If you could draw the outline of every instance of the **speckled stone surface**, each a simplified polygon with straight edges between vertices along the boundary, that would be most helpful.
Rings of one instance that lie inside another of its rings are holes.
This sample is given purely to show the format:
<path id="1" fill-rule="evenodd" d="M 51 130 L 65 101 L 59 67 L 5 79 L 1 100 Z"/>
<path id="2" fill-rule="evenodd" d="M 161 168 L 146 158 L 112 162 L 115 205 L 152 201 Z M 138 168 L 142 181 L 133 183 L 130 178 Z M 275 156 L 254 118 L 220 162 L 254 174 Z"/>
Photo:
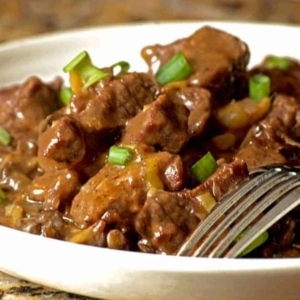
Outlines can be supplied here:
<path id="1" fill-rule="evenodd" d="M 120 23 L 153 21 L 194 20 L 221 20 L 271 22 L 291 24 L 300 24 L 300 0 L 153 0 L 149 1 L 131 0 L 16 0 L 0 0 L 0 42 L 8 41 L 43 33 L 81 27 L 96 26 Z M 88 298 L 46 288 L 15 278 L 0 272 L 0 299 L 7 300 L 22 300 L 54 299 L 61 300 L 70 299 L 87 300 Z"/>
<path id="2" fill-rule="evenodd" d="M 69 299 L 76 300 L 91 300 L 93 299 L 77 295 L 55 290 L 44 287 L 22 280 L 0 272 L 0 299 L 3 300 L 50 300 L 48 299 L 55 300 L 65 300 Z"/>
<path id="3" fill-rule="evenodd" d="M 0 0 L 0 41 L 12 40 L 18 38 L 30 36 L 35 34 L 77 27 L 82 27 L 112 24 L 116 23 L 137 22 L 164 20 L 181 20 L 185 19 L 202 20 L 222 20 L 276 22 L 285 23 L 300 23 L 300 0 L 294 0 L 177 0 L 153 0 L 149 1 L 131 0 L 15 0 Z"/>

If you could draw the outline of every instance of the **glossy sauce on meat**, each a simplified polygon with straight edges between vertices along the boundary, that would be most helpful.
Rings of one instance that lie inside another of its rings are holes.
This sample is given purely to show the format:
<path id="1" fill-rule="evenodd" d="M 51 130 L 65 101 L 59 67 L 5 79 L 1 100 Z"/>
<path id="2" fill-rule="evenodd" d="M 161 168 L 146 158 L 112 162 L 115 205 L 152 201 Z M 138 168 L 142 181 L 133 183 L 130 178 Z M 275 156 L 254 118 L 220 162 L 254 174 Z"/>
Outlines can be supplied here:
<path id="1" fill-rule="evenodd" d="M 251 55 L 248 45 L 240 39 L 220 30 L 206 26 L 189 36 L 165 45 L 148 45 L 140 51 L 148 66 L 146 73 L 130 72 L 115 76 L 110 71 L 108 76 L 81 92 L 73 95 L 68 105 L 63 106 L 58 97 L 63 84 L 62 80 L 57 78 L 48 84 L 33 76 L 19 85 L 0 89 L 0 125 L 10 133 L 12 139 L 8 146 L 0 145 L 0 188 L 7 195 L 0 206 L 0 224 L 35 234 L 67 241 L 114 249 L 169 254 L 173 254 L 201 221 L 206 217 L 213 206 L 238 185 L 248 179 L 249 170 L 272 163 L 288 163 L 299 164 L 300 76 L 300 65 L 297 60 L 290 58 L 291 63 L 286 70 L 269 69 L 265 60 L 251 70 L 246 69 Z M 270 237 L 269 241 L 250 255 L 259 257 L 300 257 L 300 228 L 299 207 L 273 226 L 269 231 Z M 192 75 L 180 82 L 175 82 L 160 86 L 155 77 L 157 70 L 179 51 L 183 53 L 192 68 Z M 255 74 L 267 74 L 271 79 L 271 95 L 257 104 L 249 98 L 248 79 Z M 217 170 L 201 184 L 191 173 L 191 166 L 209 150 L 217 160 Z M 131 152 L 131 159 L 124 165 L 116 165 L 108 162 L 108 152 L 112 145 L 128 147 Z"/>

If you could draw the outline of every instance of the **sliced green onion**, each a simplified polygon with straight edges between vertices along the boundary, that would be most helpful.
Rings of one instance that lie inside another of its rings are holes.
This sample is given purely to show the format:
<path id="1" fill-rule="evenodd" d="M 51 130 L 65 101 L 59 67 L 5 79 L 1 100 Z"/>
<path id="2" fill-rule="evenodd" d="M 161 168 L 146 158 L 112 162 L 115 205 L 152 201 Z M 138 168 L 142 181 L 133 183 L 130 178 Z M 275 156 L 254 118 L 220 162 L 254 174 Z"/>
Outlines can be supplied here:
<path id="1" fill-rule="evenodd" d="M 268 97 L 270 93 L 271 85 L 271 79 L 267 76 L 262 74 L 258 74 L 251 77 L 250 76 L 249 83 L 249 96 L 254 100 L 259 101 L 266 97 Z"/>
<path id="2" fill-rule="evenodd" d="M 0 126 L 0 143 L 4 145 L 5 146 L 9 145 L 9 144 L 11 140 L 11 136 L 9 132 L 7 130 Z"/>
<path id="3" fill-rule="evenodd" d="M 0 204 L 2 204 L 6 198 L 6 195 L 2 189 L 0 187 Z"/>
<path id="4" fill-rule="evenodd" d="M 266 231 L 261 234 L 251 243 L 243 250 L 239 256 L 241 257 L 246 255 L 263 244 L 267 241 L 269 236 L 267 231 Z M 247 233 L 248 229 L 246 229 L 235 239 L 234 243 L 236 243 Z"/>
<path id="5" fill-rule="evenodd" d="M 92 85 L 102 79 L 108 76 L 108 73 L 104 72 L 101 70 L 93 66 L 84 66 L 80 71 L 79 73 L 82 78 L 84 82 L 84 83 L 83 87 L 86 88 L 90 87 Z"/>
<path id="6" fill-rule="evenodd" d="M 132 153 L 131 154 L 131 149 L 126 147 L 112 146 L 111 146 L 109 150 L 108 158 L 108 162 L 112 164 L 123 165 L 124 165 L 130 160 Z"/>
<path id="7" fill-rule="evenodd" d="M 198 181 L 203 182 L 215 172 L 218 167 L 216 160 L 210 152 L 209 152 L 206 154 L 200 159 L 191 167 L 191 171 L 192 173 Z"/>
<path id="8" fill-rule="evenodd" d="M 72 90 L 70 89 L 72 88 L 64 87 L 66 88 L 62 88 L 59 93 L 59 98 L 63 105 L 68 105 L 73 94 Z"/>
<path id="9" fill-rule="evenodd" d="M 291 61 L 289 58 L 285 57 L 274 56 L 270 56 L 269 58 L 268 56 L 266 63 L 266 67 L 270 69 L 275 69 L 286 70 L 290 67 L 291 63 Z"/>
<path id="10" fill-rule="evenodd" d="M 88 61 L 88 63 L 90 63 L 90 59 L 88 53 L 85 51 L 83 51 L 80 53 L 66 65 L 63 69 L 63 71 L 67 73 L 75 69 L 79 64 L 83 62 Z"/>
<path id="11" fill-rule="evenodd" d="M 86 51 L 82 51 L 84 52 L 79 53 L 74 59 L 63 68 L 64 72 L 76 72 L 82 80 L 83 82 L 83 87 L 86 88 L 90 87 L 92 85 L 101 79 L 109 75 L 107 74 L 109 73 L 104 72 L 92 64 L 92 62 L 89 55 Z"/>
<path id="12" fill-rule="evenodd" d="M 178 52 L 166 63 L 159 69 L 155 76 L 157 82 L 162 85 L 172 82 L 177 81 L 183 80 L 190 76 L 192 72 L 192 69 L 182 52 Z"/>
<path id="13" fill-rule="evenodd" d="M 116 69 L 121 69 L 115 74 L 114 75 L 114 76 L 118 76 L 122 74 L 127 73 L 130 68 L 130 64 L 128 62 L 124 61 L 119 61 L 121 62 L 118 62 L 112 65 L 111 67 L 113 70 Z"/>

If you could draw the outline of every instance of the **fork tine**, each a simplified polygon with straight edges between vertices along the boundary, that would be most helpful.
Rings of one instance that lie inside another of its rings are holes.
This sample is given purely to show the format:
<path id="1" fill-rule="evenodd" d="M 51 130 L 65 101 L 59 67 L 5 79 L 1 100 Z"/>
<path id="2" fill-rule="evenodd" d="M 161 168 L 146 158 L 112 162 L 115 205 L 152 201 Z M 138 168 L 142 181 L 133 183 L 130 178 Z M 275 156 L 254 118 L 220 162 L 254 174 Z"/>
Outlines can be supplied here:
<path id="1" fill-rule="evenodd" d="M 245 217 L 232 228 L 228 234 L 214 249 L 210 254 L 209 257 L 220 257 L 241 233 L 264 211 L 272 204 L 287 192 L 295 187 L 298 183 L 299 177 L 294 175 L 289 175 L 294 176 L 285 181 L 279 184 L 266 194 L 263 197 L 259 202 L 257 202 L 250 212 L 247 213 Z M 257 237 L 256 235 L 253 240 Z"/>
<path id="2" fill-rule="evenodd" d="M 242 213 L 262 196 L 268 190 L 274 185 L 286 180 L 292 176 L 290 173 L 279 173 L 274 175 L 266 180 L 259 186 L 255 189 L 249 192 L 234 209 L 231 210 L 226 216 L 218 225 L 215 229 L 208 234 L 206 238 L 201 244 L 195 251 L 192 256 L 205 256 L 214 244 L 222 235 L 225 231 L 229 229 L 230 225 L 240 217 Z M 228 234 L 225 239 L 228 240 Z M 234 236 L 232 240 L 234 240 Z"/>
<path id="3" fill-rule="evenodd" d="M 235 258 L 261 234 L 269 228 L 289 212 L 297 206 L 300 205 L 300 182 L 295 182 L 297 183 L 293 184 L 299 186 L 289 193 L 282 199 L 270 210 L 252 227 L 247 232 L 228 252 L 224 257 L 229 258 Z"/>
<path id="4" fill-rule="evenodd" d="M 241 187 L 233 192 L 229 195 L 224 197 L 224 199 L 218 205 L 217 209 L 212 211 L 204 221 L 200 223 L 196 229 L 185 242 L 180 248 L 177 253 L 177 256 L 181 256 L 188 255 L 198 242 L 216 223 L 228 210 L 233 206 L 245 195 L 252 189 L 259 184 L 260 184 L 276 174 L 286 172 L 280 168 L 274 168 L 267 171 L 262 169 L 262 173 L 241 185 Z"/>

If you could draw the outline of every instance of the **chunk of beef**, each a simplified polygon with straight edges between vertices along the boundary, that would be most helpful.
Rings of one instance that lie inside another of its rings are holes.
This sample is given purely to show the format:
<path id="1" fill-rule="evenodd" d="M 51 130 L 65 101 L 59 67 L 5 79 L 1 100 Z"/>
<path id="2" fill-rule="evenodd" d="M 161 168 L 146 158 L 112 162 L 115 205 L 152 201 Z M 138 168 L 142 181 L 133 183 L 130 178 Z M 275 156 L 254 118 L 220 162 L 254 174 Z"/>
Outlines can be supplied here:
<path id="1" fill-rule="evenodd" d="M 35 178 L 32 182 L 28 187 L 26 192 L 22 192 L 23 197 L 26 194 L 28 198 L 32 201 L 43 202 L 43 209 L 48 210 L 59 210 L 64 209 L 66 204 L 73 199 L 73 198 L 78 192 L 81 186 L 79 177 L 77 173 L 67 169 L 47 172 L 41 176 Z"/>
<path id="2" fill-rule="evenodd" d="M 199 222 L 205 218 L 208 212 L 201 201 L 201 196 L 208 193 L 217 201 L 221 201 L 224 196 L 231 191 L 248 178 L 248 173 L 246 165 L 242 160 L 236 159 L 232 163 L 226 164 L 222 164 L 212 176 L 202 184 L 192 190 L 185 190 L 177 192 L 168 192 L 161 190 L 152 189 L 148 192 L 145 204 L 136 217 L 135 222 L 135 228 L 142 238 L 139 242 L 139 246 L 142 251 L 148 252 L 174 254 L 179 247 L 195 228 Z"/>
<path id="3" fill-rule="evenodd" d="M 194 87 L 187 87 L 180 89 L 176 92 L 176 96 L 181 100 L 190 111 L 188 119 L 188 133 L 191 138 L 198 137 L 204 132 L 212 115 L 213 106 L 212 104 L 211 93 L 207 90 L 202 88 Z"/>
<path id="4" fill-rule="evenodd" d="M 227 101 L 231 99 L 234 91 L 234 83 L 236 75 L 245 69 L 249 61 L 250 53 L 247 45 L 236 37 L 220 30 L 207 26 L 198 30 L 188 38 L 184 38 L 167 45 L 156 45 L 145 47 L 142 51 L 142 55 L 149 67 L 150 73 L 155 74 L 158 68 L 165 64 L 170 58 L 178 52 L 182 52 L 194 70 L 192 74 L 188 79 L 188 85 L 202 87 L 206 88 L 211 91 L 215 99 L 219 101 Z"/>
<path id="5" fill-rule="evenodd" d="M 285 69 L 269 68 L 267 63 L 270 56 L 267 56 L 262 62 L 261 64 L 251 69 L 249 73 L 249 77 L 258 74 L 265 74 L 271 78 L 271 93 L 279 93 L 287 95 L 294 97 L 300 101 L 300 88 L 299 84 L 300 80 L 300 63 L 294 59 L 290 58 L 290 65 Z"/>
<path id="6" fill-rule="evenodd" d="M 144 105 L 151 103 L 154 99 L 157 92 L 157 89 L 152 79 L 149 75 L 141 73 L 126 73 L 119 77 L 112 78 L 109 82 L 105 82 L 103 86 L 99 87 L 90 94 L 74 97 L 69 105 L 70 113 L 81 123 L 83 127 L 88 133 L 93 132 L 103 133 L 105 135 L 110 132 L 125 125 L 126 121 L 134 116 L 143 109 Z"/>
<path id="7" fill-rule="evenodd" d="M 64 115 L 60 119 L 54 120 L 51 124 L 39 137 L 39 147 L 38 154 L 40 166 L 45 170 L 50 170 L 68 168 L 74 168 L 75 165 L 82 161 L 86 153 L 86 149 L 85 134 L 79 122 L 75 120 L 72 116 Z"/>
<path id="8" fill-rule="evenodd" d="M 108 223 L 117 223 L 120 227 L 123 224 L 132 224 L 132 217 L 139 212 L 143 205 L 146 198 L 146 194 L 148 189 L 154 186 L 159 188 L 174 189 L 182 188 L 184 181 L 184 175 L 182 163 L 178 156 L 163 152 L 153 153 L 143 146 L 140 145 L 141 148 L 135 150 L 132 159 L 126 166 L 122 166 L 107 164 L 83 186 L 72 202 L 71 214 L 77 224 L 84 226 L 92 224 L 97 220 L 102 219 Z"/>
<path id="9" fill-rule="evenodd" d="M 16 192 L 22 191 L 29 183 L 30 185 L 31 180 L 42 173 L 42 171 L 38 165 L 37 152 L 37 145 L 30 140 L 26 142 L 19 142 L 17 148 L 6 154 L 0 157 L 0 188 L 4 190 L 9 197 L 10 192 L 12 195 Z"/>
<path id="10" fill-rule="evenodd" d="M 257 125 L 253 126 L 249 131 L 239 150 L 235 156 L 241 158 L 246 162 L 249 169 L 252 170 L 266 165 L 280 163 L 285 164 L 286 160 L 285 156 L 281 153 L 281 149 L 285 146 L 285 142 L 281 136 L 284 131 L 282 125 L 277 119 L 273 118 L 266 120 L 262 121 Z"/>
<path id="11" fill-rule="evenodd" d="M 198 186 L 191 190 L 187 190 L 183 191 L 186 195 L 193 203 L 196 215 L 201 219 L 205 218 L 207 211 L 203 212 L 203 206 L 201 196 L 206 193 L 210 193 L 217 202 L 221 201 L 224 196 L 238 187 L 238 185 L 248 179 L 248 169 L 246 163 L 242 160 L 236 157 L 232 162 L 228 163 L 221 163 L 216 172 L 211 175 L 207 180 Z"/>
<path id="12" fill-rule="evenodd" d="M 45 170 L 52 170 L 56 168 L 74 168 L 87 177 L 93 176 L 103 165 L 101 156 L 115 140 L 119 133 L 119 131 L 129 119 L 133 117 L 142 110 L 144 106 L 154 100 L 157 90 L 152 79 L 149 75 L 141 73 L 128 73 L 118 77 L 107 79 L 98 84 L 95 88 L 91 89 L 80 95 L 75 95 L 68 106 L 59 112 L 49 116 L 39 137 L 40 144 L 39 149 L 39 162 Z"/>
<path id="13" fill-rule="evenodd" d="M 153 102 L 145 107 L 143 111 L 133 118 L 128 121 L 124 132 L 121 141 L 124 144 L 131 144 L 144 143 L 157 149 L 176 153 L 181 150 L 188 140 L 187 123 L 188 115 L 188 111 L 181 101 L 174 99 L 173 101 L 165 95 L 161 95 Z"/>
<path id="14" fill-rule="evenodd" d="M 199 219 L 193 214 L 193 207 L 190 201 L 182 194 L 176 193 L 172 193 L 161 190 L 151 189 L 148 194 L 147 198 L 143 207 L 136 217 L 135 222 L 136 231 L 140 234 L 142 238 L 138 244 L 141 251 L 145 252 L 160 253 L 173 254 L 184 241 L 189 234 L 193 231 L 199 222 Z"/>
<path id="15" fill-rule="evenodd" d="M 293 97 L 285 96 L 287 95 L 278 94 L 274 99 L 272 104 L 272 108 L 268 115 L 268 118 L 276 118 L 280 120 L 286 131 L 292 138 L 297 139 L 300 137 L 300 102 Z"/>
<path id="16" fill-rule="evenodd" d="M 22 218 L 18 220 L 17 228 L 20 230 L 31 233 L 40 235 L 51 238 L 60 239 L 64 239 L 64 234 L 67 230 L 67 226 L 63 219 L 63 216 L 58 211 L 52 210 L 47 210 L 49 211 L 44 211 L 40 213 L 37 217 L 32 217 L 28 216 L 27 218 Z"/>
<path id="17" fill-rule="evenodd" d="M 22 85 L 0 90 L 0 123 L 12 136 L 17 141 L 25 141 L 29 139 L 36 140 L 38 135 L 38 128 L 40 123 L 46 116 L 59 109 L 60 105 L 58 95 L 61 85 L 61 79 L 57 78 L 52 83 L 48 84 L 43 83 L 41 80 L 35 77 L 31 77 L 25 81 Z"/>
<path id="18" fill-rule="evenodd" d="M 296 131 L 299 113 L 298 106 L 294 99 L 283 95 L 278 95 L 274 100 L 271 110 L 267 117 L 256 125 L 251 128 L 240 147 L 239 151 L 237 152 L 236 156 L 244 160 L 247 164 L 250 170 L 270 164 L 283 163 L 296 162 L 300 160 L 298 159 L 300 151 L 299 144 L 293 139 Z M 286 114 L 281 114 L 283 106 L 287 112 Z M 289 131 L 291 127 L 293 131 Z"/>
<path id="19" fill-rule="evenodd" d="M 8 146 L 0 146 L 0 187 L 7 192 L 8 197 L 25 188 L 35 176 L 40 175 L 42 171 L 38 165 L 37 154 L 37 142 L 40 123 L 45 117 L 60 108 L 60 102 L 58 96 L 59 91 L 61 87 L 62 80 L 58 78 L 51 83 L 47 84 L 35 77 L 31 77 L 22 84 L 0 90 L 0 123 L 4 128 L 8 130 L 12 137 L 12 143 Z"/>
<path id="20" fill-rule="evenodd" d="M 159 152 L 152 155 L 148 155 L 145 160 L 146 172 L 146 180 L 149 187 L 160 187 L 168 191 L 177 191 L 183 188 L 188 178 L 188 173 L 182 160 L 180 156 L 171 154 L 168 152 Z"/>

